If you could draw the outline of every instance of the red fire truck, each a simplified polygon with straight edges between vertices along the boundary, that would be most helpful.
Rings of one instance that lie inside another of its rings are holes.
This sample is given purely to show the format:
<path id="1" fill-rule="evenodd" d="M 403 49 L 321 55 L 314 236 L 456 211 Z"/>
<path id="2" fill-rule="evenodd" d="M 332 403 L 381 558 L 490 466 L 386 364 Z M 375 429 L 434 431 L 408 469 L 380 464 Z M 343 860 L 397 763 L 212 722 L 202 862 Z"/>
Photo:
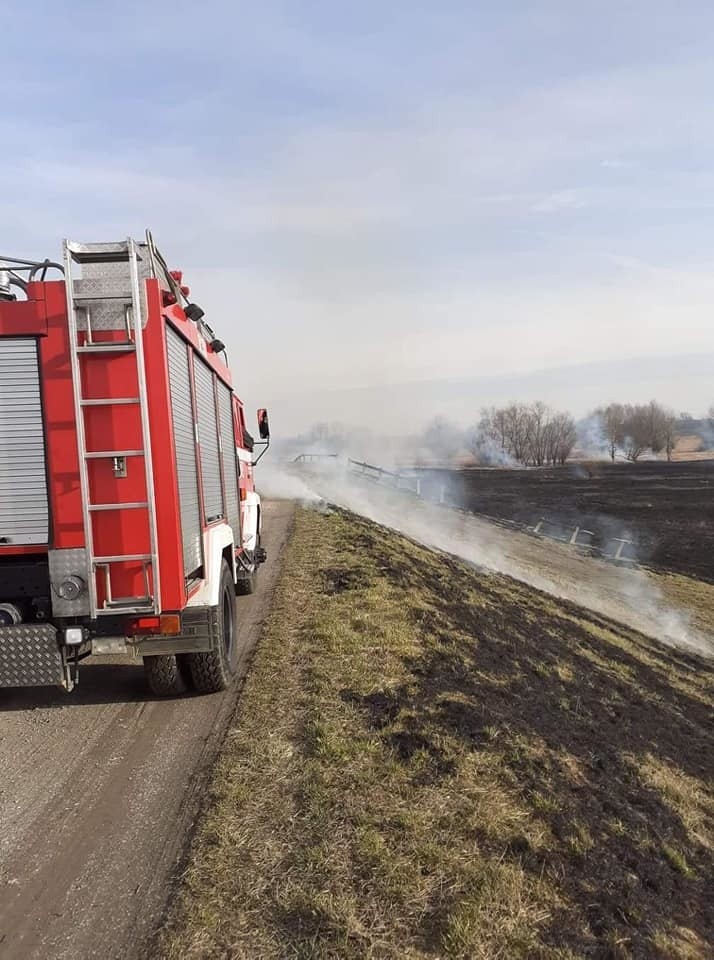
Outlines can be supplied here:
<path id="1" fill-rule="evenodd" d="M 253 592 L 258 567 L 266 558 L 261 542 L 261 503 L 254 486 L 255 447 L 269 445 L 268 412 L 258 411 L 259 440 L 254 441 L 246 429 L 243 405 L 234 392 L 224 345 L 214 334 L 177 271 L 170 271 L 148 231 L 144 242 L 64 243 L 63 263 L 35 262 L 0 256 L 0 687 L 59 685 L 70 691 L 77 682 L 79 662 L 91 654 L 126 652 L 143 658 L 148 685 L 156 695 L 177 695 L 189 689 L 213 693 L 229 686 L 237 668 L 235 595 Z"/>

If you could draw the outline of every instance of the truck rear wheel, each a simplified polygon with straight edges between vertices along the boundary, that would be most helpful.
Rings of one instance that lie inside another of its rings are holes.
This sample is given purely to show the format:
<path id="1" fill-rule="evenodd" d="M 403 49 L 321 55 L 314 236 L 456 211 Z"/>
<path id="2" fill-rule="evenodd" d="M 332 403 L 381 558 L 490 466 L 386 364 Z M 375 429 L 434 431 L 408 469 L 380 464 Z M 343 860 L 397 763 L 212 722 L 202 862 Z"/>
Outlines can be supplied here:
<path id="1" fill-rule="evenodd" d="M 197 691 L 204 693 L 218 692 L 227 689 L 233 680 L 237 671 L 238 653 L 235 632 L 235 585 L 227 561 L 223 562 L 218 605 L 214 621 L 213 638 L 213 649 L 209 652 L 188 654 L 187 658 L 193 683 Z"/>
<path id="2" fill-rule="evenodd" d="M 176 655 L 144 656 L 144 668 L 146 680 L 152 694 L 162 697 L 179 696 L 187 692 L 188 688 L 187 679 L 180 658 Z"/>

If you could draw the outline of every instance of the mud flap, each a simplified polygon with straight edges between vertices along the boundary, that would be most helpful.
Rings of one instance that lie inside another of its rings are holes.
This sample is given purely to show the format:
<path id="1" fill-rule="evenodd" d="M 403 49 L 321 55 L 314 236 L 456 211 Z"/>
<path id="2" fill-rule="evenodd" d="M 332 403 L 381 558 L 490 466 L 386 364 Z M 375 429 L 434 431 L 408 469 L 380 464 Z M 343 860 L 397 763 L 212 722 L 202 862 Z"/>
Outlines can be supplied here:
<path id="1" fill-rule="evenodd" d="M 20 624 L 0 627 L 0 687 L 25 687 L 55 685 L 68 688 L 68 678 L 64 658 L 58 643 L 56 628 L 49 624 Z"/>

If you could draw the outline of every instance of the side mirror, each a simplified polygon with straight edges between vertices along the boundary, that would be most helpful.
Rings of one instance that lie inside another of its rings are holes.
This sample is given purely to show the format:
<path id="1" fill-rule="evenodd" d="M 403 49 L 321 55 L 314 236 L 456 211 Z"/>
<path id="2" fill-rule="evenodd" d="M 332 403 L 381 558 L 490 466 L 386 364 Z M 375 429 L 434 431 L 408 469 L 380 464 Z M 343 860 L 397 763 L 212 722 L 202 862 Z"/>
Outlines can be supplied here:
<path id="1" fill-rule="evenodd" d="M 268 440 L 270 437 L 270 429 L 267 409 L 262 408 L 257 411 L 259 435 L 262 440 Z"/>

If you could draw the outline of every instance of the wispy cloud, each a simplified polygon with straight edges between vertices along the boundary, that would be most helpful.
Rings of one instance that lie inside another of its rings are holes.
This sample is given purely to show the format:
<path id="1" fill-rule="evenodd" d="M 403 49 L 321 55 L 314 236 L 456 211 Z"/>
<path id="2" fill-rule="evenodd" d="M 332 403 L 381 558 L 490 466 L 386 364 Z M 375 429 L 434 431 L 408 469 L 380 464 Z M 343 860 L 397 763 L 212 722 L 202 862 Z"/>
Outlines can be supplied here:
<path id="1" fill-rule="evenodd" d="M 625 170 L 631 168 L 633 164 L 627 161 L 619 159 L 605 159 L 601 161 L 600 166 L 606 169 L 613 170 Z"/>
<path id="2" fill-rule="evenodd" d="M 270 342 L 270 364 L 241 369 L 241 381 L 257 393 L 269 384 L 368 383 L 421 377 L 458 376 L 495 367 L 518 370 L 639 351 L 663 352 L 712 346 L 710 265 L 703 262 L 714 224 L 714 134 L 709 99 L 714 73 L 706 40 L 714 27 L 714 13 L 702 5 L 696 19 L 663 3 L 603 4 L 589 11 L 556 1 L 545 11 L 520 2 L 503 9 L 448 1 L 440 6 L 317 3 L 299 11 L 279 3 L 132 3 L 112 11 L 83 0 L 67 11 L 29 0 L 23 16 L 32 28 L 33 59 L 19 47 L 5 52 L 6 105 L 0 118 L 1 251 L 54 256 L 62 235 L 91 238 L 137 233 L 149 224 L 172 261 L 182 265 L 237 358 L 245 355 L 246 338 L 259 355 Z"/>
<path id="3" fill-rule="evenodd" d="M 588 205 L 583 193 L 577 190 L 569 189 L 565 190 L 556 191 L 538 200 L 531 208 L 533 212 L 540 213 L 552 213 L 565 210 L 576 210 L 584 208 Z"/>

